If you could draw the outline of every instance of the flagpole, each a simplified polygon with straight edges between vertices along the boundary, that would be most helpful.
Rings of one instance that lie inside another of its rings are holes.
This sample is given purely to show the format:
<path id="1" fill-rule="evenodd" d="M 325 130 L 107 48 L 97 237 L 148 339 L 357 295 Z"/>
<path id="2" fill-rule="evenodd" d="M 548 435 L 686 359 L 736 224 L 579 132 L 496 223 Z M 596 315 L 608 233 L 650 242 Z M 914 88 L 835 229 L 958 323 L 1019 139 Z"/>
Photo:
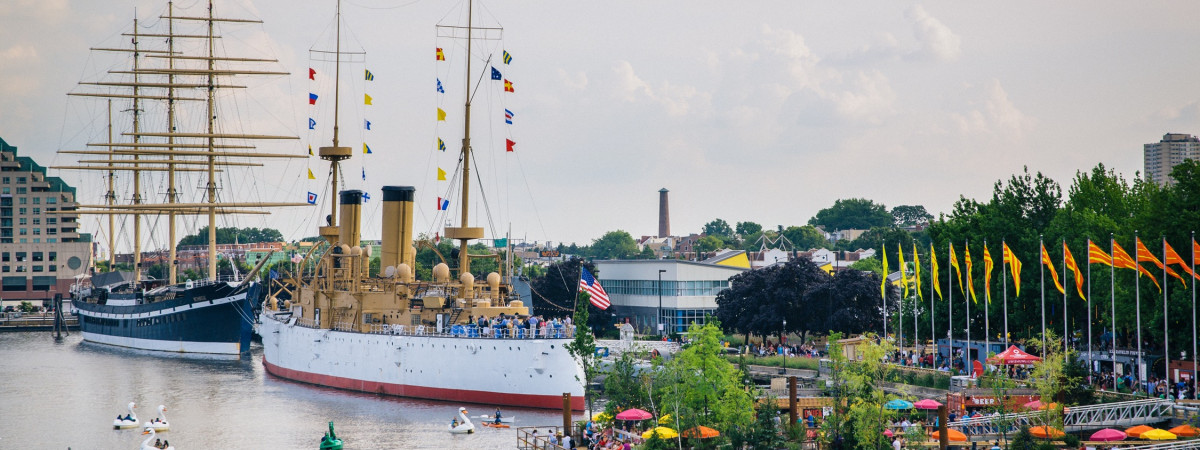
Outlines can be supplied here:
<path id="1" fill-rule="evenodd" d="M 1139 391 L 1143 385 L 1144 381 L 1144 372 L 1142 368 L 1143 363 L 1142 346 L 1142 342 L 1140 318 L 1140 264 L 1137 260 L 1137 250 L 1136 245 L 1139 240 L 1137 230 L 1135 230 L 1135 254 L 1134 258 L 1135 268 L 1135 296 L 1136 300 L 1135 304 L 1136 312 L 1137 357 L 1135 370 L 1137 374 L 1139 386 L 1135 392 Z"/>
<path id="2" fill-rule="evenodd" d="M 948 244 L 948 259 L 950 262 L 948 266 L 948 282 L 949 287 L 948 292 L 948 327 L 949 349 L 947 358 L 952 369 L 954 357 L 953 354 L 953 304 L 953 284 L 954 276 L 949 271 L 955 270 L 952 257 L 952 240 Z"/>
<path id="3" fill-rule="evenodd" d="M 1192 282 L 1192 303 L 1193 341 L 1193 351 L 1192 355 L 1193 363 L 1193 372 L 1194 392 L 1200 395 L 1200 381 L 1196 375 L 1200 373 L 1197 361 L 1197 333 L 1196 310 L 1196 284 L 1197 280 L 1194 275 Z M 1192 268 L 1194 273 L 1196 262 L 1196 250 L 1195 233 L 1193 230 L 1191 234 L 1193 246 L 1192 247 Z M 1197 397 L 1194 393 L 1193 398 Z"/>
<path id="4" fill-rule="evenodd" d="M 1117 365 L 1116 352 L 1116 333 L 1115 296 L 1115 256 L 1114 249 L 1115 239 L 1113 233 L 1110 233 L 1110 250 L 1109 254 L 1110 258 L 1110 298 L 1111 314 L 1110 318 L 1111 322 L 1110 326 L 1111 336 L 1111 355 L 1115 384 L 1115 380 Z"/>
<path id="5" fill-rule="evenodd" d="M 917 300 L 919 293 L 918 289 L 914 289 L 914 294 L 912 298 L 913 302 L 914 326 L 914 349 L 920 345 L 919 340 L 919 311 L 917 307 L 919 303 Z M 913 240 L 914 278 L 919 277 L 919 261 L 915 237 Z M 914 288 L 919 287 L 919 280 L 914 280 Z"/>
<path id="6" fill-rule="evenodd" d="M 1042 356 L 1045 357 L 1046 347 L 1046 320 L 1045 301 L 1044 274 L 1045 264 L 1044 262 L 1045 252 L 1043 236 L 1039 234 L 1040 252 L 1039 259 L 1044 260 L 1039 265 L 1041 269 L 1041 308 L 1042 348 Z"/>
<path id="7" fill-rule="evenodd" d="M 990 304 L 990 287 L 988 281 L 989 281 L 990 273 L 988 265 L 990 263 L 985 259 L 985 304 L 984 309 L 985 315 L 985 345 L 984 354 L 985 362 L 990 353 L 990 326 L 989 322 Z M 990 255 L 987 248 L 987 241 L 985 237 L 983 242 L 985 255 Z"/>
<path id="8" fill-rule="evenodd" d="M 1169 268 L 1164 261 L 1163 270 L 1163 306 L 1164 314 L 1163 318 L 1164 322 L 1164 378 L 1169 384 L 1171 380 L 1169 368 L 1170 359 L 1169 350 L 1169 329 L 1168 306 L 1168 294 L 1169 284 L 1167 280 L 1167 271 Z M 1163 261 L 1166 260 L 1166 244 L 1165 236 L 1161 236 L 1163 255 Z M 1167 389 L 1167 394 L 1170 395 L 1170 389 Z"/>
<path id="9" fill-rule="evenodd" d="M 964 352 L 966 360 L 965 368 L 969 374 L 973 374 L 973 359 L 971 358 L 970 351 L 972 345 L 970 329 L 971 328 L 970 309 L 971 298 L 969 294 L 965 294 L 966 312 L 966 343 Z M 971 276 L 970 270 L 968 270 L 967 282 L 971 283 L 967 291 L 968 292 L 973 292 L 973 280 Z M 964 247 L 965 255 L 969 255 L 969 240 L 964 240 Z"/>
<path id="10" fill-rule="evenodd" d="M 898 304 L 898 337 L 899 350 L 903 350 L 904 344 L 904 338 L 903 334 L 904 330 L 903 325 L 903 308 L 904 294 L 907 289 L 907 285 L 904 282 L 906 278 L 905 264 L 901 263 L 899 268 L 901 272 L 901 284 L 900 291 L 901 295 Z M 902 260 L 903 245 L 900 243 L 898 251 L 898 257 Z"/>
<path id="11" fill-rule="evenodd" d="M 1064 333 L 1063 337 L 1064 343 L 1064 365 L 1068 362 L 1069 333 L 1068 320 L 1068 315 L 1067 311 L 1068 307 L 1068 299 L 1066 285 L 1065 286 L 1066 276 L 1066 246 L 1065 237 L 1062 240 L 1062 278 L 1064 286 L 1063 287 L 1063 303 L 1064 307 L 1063 314 L 1064 321 L 1063 325 L 1064 329 Z"/>
<path id="12" fill-rule="evenodd" d="M 937 348 L 934 310 L 935 304 L 934 300 L 935 290 L 935 284 L 939 281 L 934 278 L 935 273 L 932 266 L 936 263 L 934 259 L 935 257 L 933 245 L 931 241 L 931 252 L 929 256 L 930 265 L 930 269 L 929 271 L 931 279 L 930 285 L 931 293 L 929 316 L 930 314 L 931 332 L 930 336 L 933 343 L 935 353 Z M 934 369 L 936 369 L 936 357 L 934 357 Z"/>
<path id="13" fill-rule="evenodd" d="M 1091 268 L 1090 256 L 1091 242 L 1089 237 L 1088 241 L 1087 282 L 1087 293 L 1088 299 L 1085 299 L 1085 304 L 1087 304 L 1087 308 L 1088 340 L 1087 346 L 1088 352 L 1088 380 L 1091 381 L 1091 375 L 1093 370 L 1092 349 L 1092 310 L 1090 304 L 1092 298 L 1091 287 L 1091 281 L 1090 266 Z"/>
<path id="14" fill-rule="evenodd" d="M 1008 323 L 1007 300 L 1007 270 L 1008 260 L 1005 256 L 1009 254 L 1007 251 L 1006 240 L 1002 238 L 1002 275 L 1003 279 L 1002 283 L 1003 287 L 1003 304 L 1004 326 L 1004 333 L 1003 340 L 1006 346 L 1008 344 L 1009 334 Z"/>

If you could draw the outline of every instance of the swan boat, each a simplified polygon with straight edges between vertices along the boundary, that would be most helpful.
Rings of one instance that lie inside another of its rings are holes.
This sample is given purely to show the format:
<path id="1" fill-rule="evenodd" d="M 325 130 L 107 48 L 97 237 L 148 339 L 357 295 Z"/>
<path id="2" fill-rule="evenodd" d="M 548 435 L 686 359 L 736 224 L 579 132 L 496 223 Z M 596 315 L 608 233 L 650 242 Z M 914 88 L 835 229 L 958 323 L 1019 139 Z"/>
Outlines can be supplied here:
<path id="1" fill-rule="evenodd" d="M 468 434 L 473 433 L 475 429 L 473 424 L 467 415 L 467 410 L 461 406 L 459 409 L 458 421 L 449 425 L 448 431 L 453 434 Z"/>
<path id="2" fill-rule="evenodd" d="M 570 408 L 583 410 L 583 368 L 566 350 L 574 331 L 568 326 L 531 333 L 526 328 L 486 328 L 476 326 L 472 318 L 526 317 L 531 313 L 518 294 L 496 271 L 486 275 L 484 284 L 476 284 L 467 250 L 459 252 L 456 278 L 445 260 L 431 267 L 431 280 L 416 280 L 416 253 L 414 245 L 434 246 L 428 241 L 414 242 L 413 225 L 415 188 L 408 186 L 382 186 L 382 232 L 379 276 L 370 276 L 371 246 L 363 246 L 360 232 L 364 190 L 338 190 L 339 162 L 354 155 L 353 148 L 340 146 L 336 123 L 333 128 L 333 145 L 320 147 L 318 155 L 329 162 L 335 196 L 331 196 L 327 226 L 319 227 L 320 242 L 294 264 L 295 271 L 272 281 L 259 319 L 265 370 L 273 376 L 323 386 L 387 395 L 480 404 L 562 409 L 564 393 L 571 395 Z M 462 227 L 446 227 L 444 235 L 466 249 L 470 241 L 484 237 L 484 229 L 468 226 L 468 202 L 463 200 Z M 470 167 L 470 127 L 466 122 L 461 168 Z M 467 198 L 470 176 L 463 175 L 462 198 Z"/>
<path id="3" fill-rule="evenodd" d="M 153 429 L 157 432 L 168 431 L 170 427 L 165 414 L 167 408 L 163 405 L 159 405 L 158 408 L 159 414 L 156 418 L 143 424 L 143 428 L 149 428 Z"/>
<path id="4" fill-rule="evenodd" d="M 142 434 L 144 435 L 148 435 L 146 439 L 141 443 L 140 450 L 174 450 L 173 446 L 160 447 L 156 447 L 150 442 L 156 439 L 156 431 L 152 428 L 146 428 Z"/>
<path id="5" fill-rule="evenodd" d="M 261 303 L 260 286 L 254 276 L 222 275 L 218 270 L 217 215 L 260 214 L 267 208 L 310 205 L 302 203 L 247 201 L 248 189 L 222 185 L 222 200 L 217 197 L 217 186 L 225 180 L 240 180 L 244 166 L 261 166 L 258 162 L 236 162 L 229 158 L 260 160 L 270 157 L 303 158 L 300 154 L 276 154 L 245 150 L 249 140 L 297 139 L 293 136 L 220 133 L 231 124 L 217 122 L 217 117 L 239 117 L 224 108 L 230 96 L 216 93 L 245 87 L 226 81 L 235 76 L 287 75 L 283 73 L 252 69 L 251 65 L 273 61 L 253 58 L 231 58 L 215 53 L 225 47 L 214 33 L 214 24 L 232 27 L 234 23 L 258 21 L 214 17 L 211 0 L 205 14 L 178 14 L 173 5 L 156 22 L 165 29 L 146 34 L 135 18 L 127 36 L 133 36 L 122 47 L 92 49 L 133 54 L 131 70 L 109 71 L 106 80 L 83 82 L 73 96 L 109 98 L 109 138 L 104 142 L 89 142 L 85 145 L 108 150 L 59 150 L 63 154 L 103 155 L 106 159 L 82 159 L 79 166 L 58 166 L 62 170 L 84 170 L 104 173 L 108 181 L 103 204 L 72 204 L 74 213 L 108 216 L 108 268 L 116 267 L 114 237 L 124 231 L 113 222 L 115 214 L 132 218 L 132 271 L 80 275 L 70 289 L 71 303 L 85 341 L 144 350 L 227 355 L 248 354 L 256 318 L 253 306 Z M 197 251 L 188 259 L 177 255 L 177 223 L 185 217 L 207 216 L 207 252 Z M 151 239 L 141 228 L 150 224 L 165 224 L 168 229 L 166 255 L 159 254 L 160 280 L 142 272 L 152 266 L 143 262 L 142 241 Z M 112 100 L 117 98 L 123 111 L 166 111 L 164 127 L 152 129 L 143 114 L 133 113 L 131 131 L 121 133 L 123 142 L 113 141 Z M 176 99 L 190 100 L 208 119 L 197 124 L 176 120 Z M 179 192 L 186 184 L 176 180 L 177 172 L 207 172 L 200 191 Z M 207 272 L 194 274 L 202 280 L 180 281 L 178 270 L 189 260 L 207 266 Z M 132 196 L 114 185 L 114 179 L 130 180 Z M 177 44 L 191 38 L 204 38 L 204 46 Z M 149 184 L 168 193 L 164 198 L 146 191 Z M 178 29 L 205 27 L 203 36 Z M 179 198 L 204 198 L 196 203 L 181 203 Z M 132 204 L 118 203 L 118 198 L 131 197 Z M 144 164 L 163 164 L 167 167 L 152 168 Z M 165 171 L 165 180 L 152 178 Z"/>
<path id="6" fill-rule="evenodd" d="M 134 401 L 127 404 L 127 410 L 128 412 L 126 416 L 118 416 L 113 422 L 113 429 L 121 429 L 134 428 L 139 425 L 139 421 L 135 412 L 136 404 Z"/>

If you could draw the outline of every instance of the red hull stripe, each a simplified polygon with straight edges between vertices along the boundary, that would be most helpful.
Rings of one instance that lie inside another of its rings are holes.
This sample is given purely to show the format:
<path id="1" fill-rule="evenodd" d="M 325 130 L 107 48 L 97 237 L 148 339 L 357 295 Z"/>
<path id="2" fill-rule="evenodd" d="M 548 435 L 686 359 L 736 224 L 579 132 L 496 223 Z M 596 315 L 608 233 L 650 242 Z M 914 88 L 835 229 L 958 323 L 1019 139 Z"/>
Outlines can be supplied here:
<path id="1" fill-rule="evenodd" d="M 318 374 L 288 369 L 271 364 L 264 359 L 263 364 L 268 373 L 282 378 L 311 384 L 348 390 L 395 396 L 474 404 L 513 406 L 549 409 L 562 409 L 562 397 L 554 395 L 517 394 L 471 390 L 463 390 L 406 385 L 358 380 L 349 378 Z M 584 410 L 584 399 L 579 396 L 571 396 L 571 408 L 576 411 Z"/>

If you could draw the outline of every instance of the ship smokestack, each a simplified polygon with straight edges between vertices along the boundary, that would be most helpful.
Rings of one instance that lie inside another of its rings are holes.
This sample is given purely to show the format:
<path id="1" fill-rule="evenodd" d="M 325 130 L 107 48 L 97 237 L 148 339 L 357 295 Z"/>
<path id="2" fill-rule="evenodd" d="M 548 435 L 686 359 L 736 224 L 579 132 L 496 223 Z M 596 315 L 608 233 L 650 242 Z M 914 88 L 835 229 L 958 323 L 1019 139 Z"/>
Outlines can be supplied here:
<path id="1" fill-rule="evenodd" d="M 348 190 L 340 192 L 340 209 L 339 213 L 342 221 L 340 225 L 339 236 L 339 240 L 342 244 L 352 248 L 360 245 L 361 241 L 361 212 L 363 191 L 359 190 Z"/>
<path id="2" fill-rule="evenodd" d="M 670 236 L 669 204 L 668 199 L 668 190 L 664 188 L 659 191 L 660 195 L 659 220 L 658 231 L 658 237 L 666 237 Z"/>
<path id="3" fill-rule="evenodd" d="M 415 252 L 412 247 L 413 214 L 414 210 L 413 203 L 415 188 L 410 186 L 383 186 L 383 210 L 381 267 L 397 266 L 403 262 L 410 267 L 415 267 Z"/>

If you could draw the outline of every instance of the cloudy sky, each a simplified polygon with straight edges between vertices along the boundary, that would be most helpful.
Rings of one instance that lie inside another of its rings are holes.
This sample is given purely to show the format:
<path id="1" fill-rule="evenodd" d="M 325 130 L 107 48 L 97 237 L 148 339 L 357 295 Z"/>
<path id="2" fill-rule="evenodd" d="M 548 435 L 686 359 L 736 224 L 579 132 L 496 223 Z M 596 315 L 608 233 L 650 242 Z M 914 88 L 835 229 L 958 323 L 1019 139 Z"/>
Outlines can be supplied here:
<path id="1" fill-rule="evenodd" d="M 1130 177 L 1142 169 L 1141 147 L 1168 132 L 1200 133 L 1199 51 L 1198 2 L 799 2 L 624 1 L 588 2 L 485 0 L 476 9 L 477 23 L 504 28 L 503 35 L 474 49 L 478 58 L 492 57 L 517 92 L 504 93 L 498 82 L 486 82 L 475 96 L 473 139 L 484 188 L 472 193 L 473 225 L 534 240 L 589 242 L 609 230 L 624 229 L 636 237 L 657 232 L 657 189 L 670 188 L 673 233 L 697 232 L 708 220 L 753 221 L 769 226 L 800 224 L 839 197 L 866 197 L 888 205 L 923 204 L 933 213 L 946 212 L 960 195 L 987 198 L 994 182 L 1029 166 L 1067 184 L 1075 171 L 1103 163 Z M 343 145 L 370 144 L 373 155 L 356 154 L 342 169 L 351 187 L 376 192 L 382 184 L 418 187 L 417 232 L 433 232 L 446 220 L 433 206 L 451 187 L 435 179 L 437 166 L 453 171 L 461 130 L 465 52 L 461 42 L 438 34 L 434 24 L 456 25 L 466 18 L 462 2 L 410 0 L 347 0 L 343 6 L 347 48 L 366 50 L 365 61 L 348 63 L 341 123 Z M 88 47 L 124 46 L 136 10 L 144 27 L 158 26 L 165 1 L 10 0 L 0 5 L 0 137 L 45 164 L 68 164 L 74 159 L 54 152 L 104 140 L 104 106 L 95 100 L 67 99 L 80 80 L 116 79 L 104 71 L 129 67 L 128 55 L 91 52 Z M 332 112 L 306 104 L 309 91 L 332 99 L 331 65 L 308 50 L 332 47 L 332 1 L 219 0 L 217 14 L 263 19 L 264 25 L 220 27 L 228 56 L 273 56 L 290 76 L 235 81 L 252 87 L 224 100 L 221 118 L 238 123 L 225 129 L 299 136 L 301 140 L 264 146 L 268 150 L 304 154 L 306 145 L 328 145 Z M 222 181 L 222 198 L 302 202 L 308 190 L 321 193 L 328 166 L 314 159 L 275 163 L 251 172 L 230 171 Z M 311 235 L 324 212 L 301 207 L 271 216 L 234 218 L 229 224 L 278 227 L 289 239 Z M 103 192 L 99 173 L 62 172 L 87 202 L 98 202 Z M 378 201 L 368 207 L 365 236 L 378 237 Z M 176 5 L 198 16 L 204 5 L 185 0 Z M 496 61 L 502 48 L 515 57 L 509 66 Z M 445 47 L 449 61 L 435 62 L 434 47 Z M 513 125 L 503 124 L 503 108 L 517 113 Z M 517 141 L 516 153 L 504 154 L 504 139 Z M 373 83 L 360 80 L 364 66 L 377 76 Z M 200 178 L 184 179 L 182 189 L 193 191 Z M 434 120 L 438 106 L 448 111 L 446 123 Z M 436 152 L 436 138 L 442 137 L 451 151 Z M 435 93 L 435 78 L 445 82 L 447 94 Z M 318 81 L 307 80 L 307 67 L 319 69 Z M 364 92 L 374 97 L 372 107 L 360 104 Z M 308 117 L 318 120 L 318 130 L 307 130 Z M 95 231 L 98 221 L 89 218 L 84 231 Z M 147 119 L 146 127 L 162 126 L 162 119 Z M 305 180 L 309 167 L 321 180 Z M 204 224 L 188 219 L 185 230 Z"/>

